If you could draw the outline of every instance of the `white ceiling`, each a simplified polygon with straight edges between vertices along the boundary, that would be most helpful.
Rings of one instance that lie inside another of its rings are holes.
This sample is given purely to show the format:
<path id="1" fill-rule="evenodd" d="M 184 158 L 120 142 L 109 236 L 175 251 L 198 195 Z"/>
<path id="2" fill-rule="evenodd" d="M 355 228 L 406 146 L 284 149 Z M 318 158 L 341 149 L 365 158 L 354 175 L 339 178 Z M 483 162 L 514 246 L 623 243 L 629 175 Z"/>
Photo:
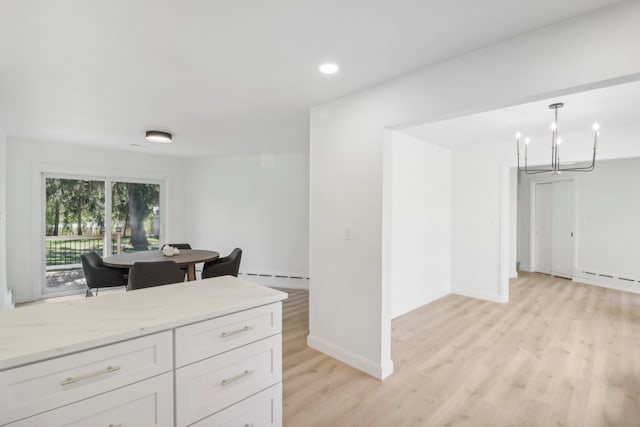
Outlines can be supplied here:
<path id="1" fill-rule="evenodd" d="M 375 0 L 188 0 L 0 0 L 0 111 L 9 137 L 100 146 L 178 156 L 246 154 L 304 151 L 308 149 L 308 111 L 310 107 L 415 70 L 519 34 L 612 4 L 617 0 Z M 170 146 L 153 145 L 143 140 L 144 129 L 170 129 L 176 137 Z M 330 77 L 319 75 L 316 68 L 323 61 L 336 61 L 341 67 L 340 74 Z"/>
<path id="2" fill-rule="evenodd" d="M 590 145 L 593 133 L 592 124 L 597 121 L 601 126 L 601 147 L 608 135 L 615 133 L 616 138 L 629 136 L 635 139 L 640 132 L 640 122 L 637 115 L 640 110 L 640 82 L 633 82 L 520 105 L 418 126 L 402 129 L 403 132 L 429 142 L 449 148 L 467 148 L 480 144 L 484 145 L 511 142 L 515 145 L 515 134 L 520 131 L 523 136 L 529 137 L 536 146 L 541 144 L 546 148 L 551 136 L 550 126 L 554 119 L 553 111 L 548 108 L 551 103 L 563 102 L 565 106 L 558 111 L 559 135 L 567 141 L 566 136 Z"/>

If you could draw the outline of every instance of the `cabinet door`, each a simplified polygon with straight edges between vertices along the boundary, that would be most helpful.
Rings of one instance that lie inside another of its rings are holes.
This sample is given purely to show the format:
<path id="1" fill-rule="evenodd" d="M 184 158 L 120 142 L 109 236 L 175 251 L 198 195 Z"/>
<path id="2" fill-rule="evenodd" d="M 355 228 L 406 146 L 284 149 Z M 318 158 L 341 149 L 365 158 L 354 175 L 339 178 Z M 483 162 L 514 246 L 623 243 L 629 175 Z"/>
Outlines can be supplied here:
<path id="1" fill-rule="evenodd" d="M 0 372 L 0 425 L 59 407 L 155 376 L 172 370 L 173 361 L 172 352 L 172 332 L 167 331 L 57 358 Z"/>
<path id="2" fill-rule="evenodd" d="M 171 372 L 85 400 L 10 424 L 6 427 L 33 427 L 37 426 L 58 427 L 94 427 L 98 426 L 111 427 L 173 427 L 173 376 Z"/>
<path id="3" fill-rule="evenodd" d="M 268 338 L 199 362 L 180 368 L 176 370 L 176 414 L 177 426 L 181 427 L 189 425 L 274 385 L 281 382 L 282 370 L 281 335 L 279 334 Z"/>
<path id="4" fill-rule="evenodd" d="M 181 367 L 228 351 L 276 334 L 280 333 L 282 328 L 281 303 L 267 305 L 178 328 L 175 332 L 175 367 Z"/>
<path id="5" fill-rule="evenodd" d="M 248 398 L 203 420 L 192 425 L 191 427 L 223 427 L 242 426 L 265 427 L 282 427 L 282 385 L 278 384 L 270 388 Z"/>

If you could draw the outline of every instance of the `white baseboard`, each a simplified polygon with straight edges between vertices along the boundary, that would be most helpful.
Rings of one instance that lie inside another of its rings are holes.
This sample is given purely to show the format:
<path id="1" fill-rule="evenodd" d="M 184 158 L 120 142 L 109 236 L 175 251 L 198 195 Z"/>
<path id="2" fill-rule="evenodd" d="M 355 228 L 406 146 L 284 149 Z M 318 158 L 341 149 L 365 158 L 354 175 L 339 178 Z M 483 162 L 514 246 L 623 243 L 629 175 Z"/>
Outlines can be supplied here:
<path id="1" fill-rule="evenodd" d="M 15 307 L 15 305 L 13 299 L 13 295 L 12 290 L 7 290 L 3 300 L 2 301 L 2 305 L 0 306 L 0 310 L 11 309 Z"/>
<path id="2" fill-rule="evenodd" d="M 474 290 L 473 289 L 463 288 L 454 287 L 452 291 L 453 294 L 485 300 L 501 303 L 509 302 L 498 293 L 492 293 Z"/>
<path id="3" fill-rule="evenodd" d="M 386 363 L 380 364 L 360 356 L 348 350 L 334 344 L 330 342 L 308 334 L 307 341 L 308 346 L 324 353 L 344 363 L 368 374 L 378 379 L 383 380 L 394 372 L 394 368 L 393 361 L 389 360 Z"/>
<path id="4" fill-rule="evenodd" d="M 525 272 L 532 272 L 532 271 L 529 265 L 524 263 L 521 263 L 519 267 L 519 270 Z"/>

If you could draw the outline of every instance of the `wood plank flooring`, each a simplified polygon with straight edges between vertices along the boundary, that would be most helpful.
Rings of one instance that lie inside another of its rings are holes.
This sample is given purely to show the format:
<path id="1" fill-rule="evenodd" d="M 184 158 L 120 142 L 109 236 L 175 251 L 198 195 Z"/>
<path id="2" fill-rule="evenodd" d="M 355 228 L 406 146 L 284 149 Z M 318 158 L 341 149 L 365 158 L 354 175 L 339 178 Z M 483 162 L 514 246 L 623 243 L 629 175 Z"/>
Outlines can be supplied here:
<path id="1" fill-rule="evenodd" d="M 599 288 L 539 274 L 521 273 L 521 277 L 511 282 L 510 303 L 502 304 L 451 295 L 392 321 L 392 356 L 396 372 L 383 383 L 305 346 L 308 327 L 308 291 L 288 290 L 290 297 L 284 304 L 283 343 L 284 421 L 286 427 L 400 426 L 640 426 L 640 295 Z"/>

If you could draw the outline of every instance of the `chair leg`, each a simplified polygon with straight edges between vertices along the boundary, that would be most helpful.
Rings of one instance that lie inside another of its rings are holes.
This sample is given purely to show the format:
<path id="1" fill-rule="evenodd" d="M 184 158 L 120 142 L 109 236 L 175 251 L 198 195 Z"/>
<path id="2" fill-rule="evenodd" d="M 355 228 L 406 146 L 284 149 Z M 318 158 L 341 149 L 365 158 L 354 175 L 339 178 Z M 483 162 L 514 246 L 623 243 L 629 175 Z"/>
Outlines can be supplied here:
<path id="1" fill-rule="evenodd" d="M 87 290 L 85 294 L 85 297 L 93 297 L 93 294 L 90 288 L 87 288 Z"/>

